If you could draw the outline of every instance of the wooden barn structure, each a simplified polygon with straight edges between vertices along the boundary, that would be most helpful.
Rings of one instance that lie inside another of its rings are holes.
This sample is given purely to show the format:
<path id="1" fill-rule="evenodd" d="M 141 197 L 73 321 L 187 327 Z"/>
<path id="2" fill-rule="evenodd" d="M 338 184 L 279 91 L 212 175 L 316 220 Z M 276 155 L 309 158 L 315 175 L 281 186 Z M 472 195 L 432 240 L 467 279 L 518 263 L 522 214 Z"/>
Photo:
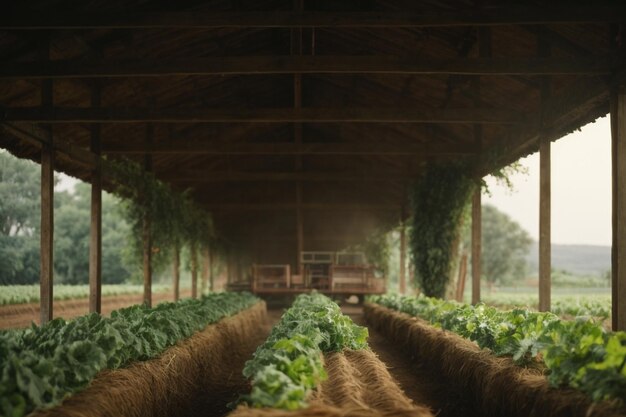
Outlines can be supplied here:
<path id="1" fill-rule="evenodd" d="M 154 0 L 30 0 L 5 4 L 0 20 L 0 146 L 17 155 L 42 163 L 42 322 L 51 317 L 52 249 L 52 173 L 54 169 L 93 183 L 91 270 L 93 310 L 98 310 L 100 257 L 99 246 L 100 191 L 103 183 L 101 157 L 134 159 L 177 190 L 193 187 L 194 198 L 212 213 L 219 234 L 253 262 L 298 265 L 300 252 L 316 250 L 336 251 L 363 240 L 371 231 L 395 225 L 407 216 L 407 186 L 429 160 L 473 160 L 483 167 L 476 178 L 532 152 L 541 151 L 540 308 L 549 308 L 550 240 L 550 143 L 607 113 L 611 113 L 613 146 L 613 327 L 626 330 L 626 51 L 625 39 L 626 5 L 620 1 L 531 1 L 527 2 L 408 0 L 196 0 L 169 2 Z M 480 195 L 474 198 L 474 236 L 480 236 Z M 479 271 L 480 243 L 473 245 L 475 271 Z M 475 300 L 479 289 L 474 281 Z"/>

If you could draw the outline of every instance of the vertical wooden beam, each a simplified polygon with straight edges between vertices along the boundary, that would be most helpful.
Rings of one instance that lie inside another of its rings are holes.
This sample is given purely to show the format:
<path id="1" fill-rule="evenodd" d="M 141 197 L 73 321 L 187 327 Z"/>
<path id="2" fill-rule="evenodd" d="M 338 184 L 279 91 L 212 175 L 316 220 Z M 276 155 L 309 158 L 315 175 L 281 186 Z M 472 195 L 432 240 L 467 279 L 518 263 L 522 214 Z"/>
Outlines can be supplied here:
<path id="1" fill-rule="evenodd" d="M 148 307 L 152 307 L 152 244 L 151 221 L 148 214 L 143 221 L 143 275 L 144 287 L 143 302 Z M 144 169 L 147 173 L 152 172 L 152 159 L 151 154 L 146 154 L 144 161 Z M 147 145 L 150 146 L 154 135 L 154 130 L 152 125 L 148 125 L 146 129 L 146 137 Z"/>
<path id="2" fill-rule="evenodd" d="M 476 304 L 480 302 L 481 298 L 481 275 L 482 271 L 481 264 L 482 236 L 482 215 L 481 192 L 480 184 L 472 197 L 472 226 L 471 233 L 472 283 L 472 304 Z"/>
<path id="3" fill-rule="evenodd" d="M 202 262 L 202 268 L 201 291 L 201 295 L 206 293 L 208 285 L 209 277 L 209 249 L 205 247 L 203 251 Z"/>
<path id="4" fill-rule="evenodd" d="M 45 124 L 42 128 L 48 137 L 48 143 L 44 144 L 41 151 L 41 192 L 40 263 L 40 324 L 44 324 L 53 318 L 53 250 L 54 212 L 54 156 L 52 127 Z M 43 79 L 41 86 L 41 107 L 48 110 L 53 107 L 53 79 Z M 48 60 L 50 48 L 49 41 L 42 43 L 40 54 L 43 60 Z"/>
<path id="5" fill-rule="evenodd" d="M 549 311 L 551 306 L 551 141 L 547 138 L 541 135 L 540 142 L 540 182 L 539 233 L 539 311 Z M 550 77 L 543 77 L 542 81 L 541 96 L 542 115 L 545 111 L 544 104 L 550 96 Z M 538 52 L 540 57 L 550 57 L 550 43 L 541 35 L 538 39 Z"/>
<path id="6" fill-rule="evenodd" d="M 406 294 L 406 255 L 407 251 L 406 236 L 406 215 L 405 208 L 404 204 L 401 210 L 400 223 L 400 254 L 399 277 L 399 288 L 398 290 L 400 294 Z"/>
<path id="7" fill-rule="evenodd" d="M 622 85 L 612 93 L 611 112 L 612 156 L 612 183 L 613 197 L 612 202 L 613 206 L 612 227 L 613 234 L 612 239 L 612 326 L 615 331 L 626 331 L 626 86 Z"/>
<path id="8" fill-rule="evenodd" d="M 178 301 L 180 298 L 180 250 L 178 246 L 174 248 L 173 261 L 173 289 L 174 301 Z"/>
<path id="9" fill-rule="evenodd" d="M 89 260 L 89 312 L 101 313 L 102 261 L 101 239 L 102 233 L 102 169 L 99 157 L 96 161 L 96 165 L 92 173 L 91 190 L 91 210 L 90 233 Z M 99 156 L 101 152 L 100 124 L 91 124 L 91 150 L 95 155 Z M 91 107 L 99 107 L 101 103 L 100 87 L 97 81 L 94 81 L 91 92 Z"/>
<path id="10" fill-rule="evenodd" d="M 296 268 L 297 274 L 303 274 L 303 269 L 301 261 L 301 253 L 304 249 L 303 213 L 302 208 L 302 197 L 303 191 L 302 182 L 298 181 L 296 185 L 296 221 L 297 239 Z M 302 28 L 296 28 L 291 30 L 291 55 L 302 55 L 303 50 L 302 43 L 303 33 Z M 298 109 L 302 107 L 302 74 L 293 74 L 294 108 Z M 302 130 L 303 128 L 301 123 L 294 123 L 293 128 L 294 140 L 297 145 L 302 144 Z M 294 11 L 300 13 L 303 11 L 304 4 L 303 0 L 293 0 L 293 7 Z M 296 172 L 302 171 L 302 155 L 296 155 L 295 160 L 295 168 Z"/>
<path id="11" fill-rule="evenodd" d="M 191 287 L 192 293 L 191 295 L 195 300 L 198 296 L 198 263 L 197 248 L 196 244 L 192 244 L 190 249 L 191 255 Z"/>

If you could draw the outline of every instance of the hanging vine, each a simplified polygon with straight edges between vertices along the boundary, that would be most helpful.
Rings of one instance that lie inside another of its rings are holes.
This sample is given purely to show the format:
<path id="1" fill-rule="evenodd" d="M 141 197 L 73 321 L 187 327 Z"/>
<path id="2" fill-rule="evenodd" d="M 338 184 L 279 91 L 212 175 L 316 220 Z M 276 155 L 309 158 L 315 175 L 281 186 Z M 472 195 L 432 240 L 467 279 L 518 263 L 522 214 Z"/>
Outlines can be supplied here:
<path id="1" fill-rule="evenodd" d="M 139 164 L 126 160 L 106 161 L 105 169 L 107 177 L 111 184 L 115 193 L 123 198 L 123 210 L 133 232 L 130 244 L 131 257 L 140 265 L 142 257 L 143 240 L 142 240 L 144 220 L 149 220 L 152 245 L 152 262 L 154 270 L 158 270 L 170 263 L 172 251 L 178 251 L 186 246 L 197 251 L 207 247 L 213 238 L 213 226 L 210 214 L 196 205 L 187 192 L 176 192 L 166 184 L 160 181 L 152 174 L 143 170 Z"/>
<path id="2" fill-rule="evenodd" d="M 470 167 L 466 164 L 445 164 L 437 163 L 429 165 L 424 173 L 413 185 L 410 191 L 410 197 L 412 209 L 412 224 L 410 238 L 410 242 L 413 260 L 415 267 L 415 284 L 428 296 L 443 298 L 450 278 L 452 264 L 454 257 L 454 245 L 457 240 L 460 225 L 464 210 L 470 200 L 471 196 L 478 186 L 477 181 L 470 176 Z"/>

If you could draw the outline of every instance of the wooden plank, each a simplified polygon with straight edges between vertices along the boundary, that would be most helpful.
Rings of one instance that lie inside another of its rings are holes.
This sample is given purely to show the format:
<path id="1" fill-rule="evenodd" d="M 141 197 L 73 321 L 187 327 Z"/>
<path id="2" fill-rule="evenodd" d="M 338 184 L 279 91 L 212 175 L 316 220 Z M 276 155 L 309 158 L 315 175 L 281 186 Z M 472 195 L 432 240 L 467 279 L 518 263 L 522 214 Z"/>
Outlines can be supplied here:
<path id="1" fill-rule="evenodd" d="M 612 124 L 613 196 L 613 208 L 614 212 L 613 219 L 612 279 L 613 330 L 626 331 L 626 87 L 622 85 L 614 95 L 614 103 L 611 114 Z"/>
<path id="2" fill-rule="evenodd" d="M 417 174 L 412 175 L 410 174 L 394 172 L 371 172 L 360 174 L 356 174 L 341 172 L 265 172 L 208 171 L 205 170 L 201 171 L 187 171 L 158 174 L 159 179 L 169 182 L 219 183 L 224 182 L 339 182 L 402 182 L 414 179 Z"/>
<path id="3" fill-rule="evenodd" d="M 540 179 L 539 242 L 539 311 L 549 311 L 551 307 L 551 139 L 543 134 L 540 139 L 539 149 L 540 153 Z M 549 77 L 543 77 L 540 95 L 542 111 L 546 108 L 546 102 L 550 99 L 551 81 Z M 550 56 L 551 48 L 549 41 L 540 32 L 538 36 L 538 55 L 544 57 Z M 543 118 L 546 113 L 542 113 L 541 127 L 544 128 L 547 124 Z"/>
<path id="4" fill-rule="evenodd" d="M 292 203 L 260 203 L 250 202 L 248 203 L 223 203 L 215 204 L 207 203 L 202 206 L 211 211 L 252 211 L 295 210 L 298 204 Z M 355 204 L 319 203 L 301 204 L 302 210 L 317 210 L 321 211 L 330 210 L 361 211 L 398 211 L 401 205 L 387 203 L 371 204 L 372 203 Z"/>
<path id="5" fill-rule="evenodd" d="M 452 145 L 440 143 L 428 144 L 417 144 L 413 143 L 395 144 L 355 142 L 331 143 L 307 143 L 301 144 L 290 142 L 254 143 L 181 143 L 174 144 L 160 143 L 155 144 L 148 148 L 143 143 L 128 143 L 105 144 L 103 148 L 103 153 L 108 154 L 195 154 L 218 155 L 344 155 L 348 156 L 357 155 L 415 156 L 446 156 L 469 155 L 477 153 L 477 149 L 472 143 L 456 143 Z M 234 172 L 231 176 L 237 176 Z"/>
<path id="6" fill-rule="evenodd" d="M 399 28 L 473 26 L 488 26 L 518 24 L 524 25 L 607 22 L 620 22 L 620 17 L 626 15 L 626 8 L 621 4 L 613 6 L 604 6 L 594 5 L 570 7 L 519 5 L 512 5 L 467 11 L 452 9 L 421 13 L 405 11 L 393 12 L 312 12 L 279 11 L 227 12 L 215 11 L 159 12 L 71 13 L 4 13 L 0 19 L 0 30 L 83 29 L 118 29 L 149 28 L 153 29 L 174 28 L 198 29 L 221 28 L 246 28 L 250 27 L 265 28 L 357 28 L 361 27 L 380 28 L 394 27 Z"/>
<path id="7" fill-rule="evenodd" d="M 100 129 L 99 125 L 95 124 L 91 126 L 91 152 L 98 157 L 94 170 L 92 171 L 91 194 L 90 239 L 89 252 L 89 312 L 101 313 L 102 277 L 102 168 L 99 162 L 99 157 L 101 150 Z M 100 105 L 100 90 L 97 84 L 92 88 L 91 106 L 96 107 Z"/>
<path id="8" fill-rule="evenodd" d="M 198 251 L 196 245 L 192 244 L 190 249 L 191 265 L 191 297 L 195 299 L 198 298 Z"/>
<path id="9" fill-rule="evenodd" d="M 519 124 L 526 120 L 519 112 L 500 108 L 448 108 L 442 109 L 426 107 L 376 108 L 349 107 L 337 108 L 261 108 L 217 109 L 179 108 L 163 109 L 151 107 L 145 108 L 130 108 L 122 107 L 100 108 L 60 107 L 52 109 L 44 109 L 37 107 L 15 107 L 4 109 L 0 114 L 0 122 L 75 123 L 148 123 L 152 122 L 169 123 L 220 123 L 224 122 L 253 123 L 334 123 L 338 122 L 381 123 L 387 122 L 402 123 L 453 123 Z"/>
<path id="10" fill-rule="evenodd" d="M 472 224 L 471 233 L 472 283 L 472 304 L 476 304 L 480 302 L 481 298 L 481 281 L 482 267 L 481 263 L 482 245 L 482 214 L 481 191 L 480 186 L 474 193 L 472 200 Z"/>
<path id="11" fill-rule="evenodd" d="M 48 146 L 44 146 L 41 153 L 41 223 L 40 236 L 41 240 L 40 257 L 41 266 L 40 273 L 40 324 L 44 324 L 53 318 L 53 262 L 54 198 L 54 152 L 52 148 Z"/>
<path id="12" fill-rule="evenodd" d="M 400 227 L 400 255 L 399 278 L 399 294 L 406 294 L 406 256 L 407 252 L 406 229 L 406 220 L 404 214 L 404 207 L 402 211 Z"/>
<path id="13" fill-rule="evenodd" d="M 143 220 L 143 229 L 142 233 L 143 245 L 143 273 L 144 291 L 143 295 L 144 303 L 147 307 L 152 307 L 152 234 L 151 219 L 146 215 Z M 147 173 L 152 171 L 152 160 L 151 155 L 146 154 L 144 158 L 144 169 Z M 146 140 L 149 146 L 152 141 L 154 130 L 152 125 L 146 125 Z"/>
<path id="14" fill-rule="evenodd" d="M 173 269 L 173 283 L 174 301 L 178 301 L 180 297 L 180 250 L 177 246 L 174 250 Z"/>
<path id="15" fill-rule="evenodd" d="M 0 64 L 0 79 L 77 78 L 93 78 L 215 75 L 306 74 L 385 74 L 408 75 L 435 75 L 439 74 L 460 75 L 605 75 L 611 74 L 611 58 L 607 56 L 588 56 L 576 58 L 541 58 L 509 59 L 482 57 L 476 58 L 428 59 L 416 57 L 378 56 L 312 56 L 294 55 L 292 56 L 259 56 L 194 58 L 172 61 L 163 60 L 87 61 L 63 61 L 4 63 Z"/>

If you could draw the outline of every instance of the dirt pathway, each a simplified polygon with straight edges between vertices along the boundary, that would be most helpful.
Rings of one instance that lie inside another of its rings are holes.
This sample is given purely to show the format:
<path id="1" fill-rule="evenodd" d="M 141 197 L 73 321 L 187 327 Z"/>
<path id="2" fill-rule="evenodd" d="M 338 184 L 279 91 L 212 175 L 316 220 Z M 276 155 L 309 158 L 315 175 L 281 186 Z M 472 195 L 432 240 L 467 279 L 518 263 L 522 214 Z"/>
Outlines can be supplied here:
<path id="1" fill-rule="evenodd" d="M 32 322 L 39 323 L 39 303 L 31 303 L 29 304 L 19 304 L 0 306 L 0 329 L 21 328 L 30 326 Z M 53 304 L 53 317 L 61 317 L 68 319 L 87 314 L 89 310 L 89 302 L 88 298 L 80 298 L 82 299 L 64 300 L 55 300 Z M 142 294 L 129 294 L 127 295 L 107 296 L 102 298 L 102 313 L 107 316 L 113 311 L 118 309 L 136 304 L 142 303 L 143 299 Z M 153 304 L 157 304 L 165 301 L 173 301 L 173 293 L 153 293 Z M 182 290 L 181 297 L 189 297 L 191 294 L 191 290 Z"/>
<path id="2" fill-rule="evenodd" d="M 408 356 L 395 346 L 390 343 L 384 336 L 371 327 L 367 326 L 360 307 L 352 306 L 345 306 L 341 309 L 352 318 L 355 323 L 368 327 L 369 333 L 369 344 L 371 348 L 387 366 L 390 373 L 395 379 L 408 397 L 416 403 L 426 405 L 439 417 L 470 417 L 475 415 L 473 408 L 470 404 L 464 404 L 461 394 L 453 391 L 440 377 L 429 372 L 416 358 Z"/>

